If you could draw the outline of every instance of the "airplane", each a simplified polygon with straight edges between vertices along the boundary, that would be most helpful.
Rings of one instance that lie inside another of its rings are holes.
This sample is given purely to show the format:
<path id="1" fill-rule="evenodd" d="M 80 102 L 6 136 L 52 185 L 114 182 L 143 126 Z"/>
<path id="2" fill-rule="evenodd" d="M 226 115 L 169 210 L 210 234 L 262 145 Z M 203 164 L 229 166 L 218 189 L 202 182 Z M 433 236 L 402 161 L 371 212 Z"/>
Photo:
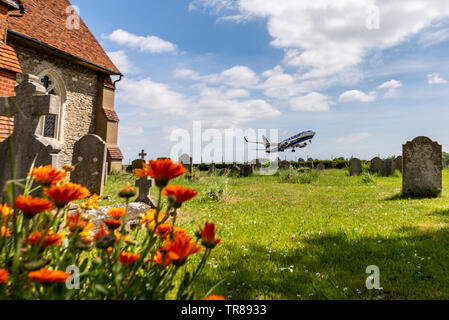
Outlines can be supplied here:
<path id="1" fill-rule="evenodd" d="M 263 135 L 264 142 L 258 142 L 250 141 L 246 136 L 244 140 L 248 143 L 252 143 L 265 145 L 265 152 L 268 153 L 284 152 L 289 149 L 292 149 L 292 152 L 296 152 L 295 148 L 304 148 L 312 143 L 312 139 L 315 137 L 316 133 L 314 130 L 306 130 L 291 137 L 279 143 L 270 143 L 268 139 Z"/>

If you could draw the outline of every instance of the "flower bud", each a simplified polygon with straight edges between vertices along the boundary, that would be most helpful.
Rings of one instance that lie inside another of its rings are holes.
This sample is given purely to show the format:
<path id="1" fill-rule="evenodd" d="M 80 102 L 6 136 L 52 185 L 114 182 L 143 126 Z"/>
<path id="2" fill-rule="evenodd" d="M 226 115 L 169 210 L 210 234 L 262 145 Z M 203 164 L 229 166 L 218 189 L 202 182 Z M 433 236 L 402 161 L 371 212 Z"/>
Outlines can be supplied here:
<path id="1" fill-rule="evenodd" d="M 63 166 L 63 170 L 67 172 L 71 172 L 74 171 L 75 167 L 72 165 L 67 165 L 69 164 Z"/>
<path id="2" fill-rule="evenodd" d="M 123 198 L 127 198 L 128 199 L 133 197 L 136 196 L 137 192 L 138 191 L 129 184 L 131 183 L 127 183 L 122 189 L 119 193 L 119 197 Z"/>

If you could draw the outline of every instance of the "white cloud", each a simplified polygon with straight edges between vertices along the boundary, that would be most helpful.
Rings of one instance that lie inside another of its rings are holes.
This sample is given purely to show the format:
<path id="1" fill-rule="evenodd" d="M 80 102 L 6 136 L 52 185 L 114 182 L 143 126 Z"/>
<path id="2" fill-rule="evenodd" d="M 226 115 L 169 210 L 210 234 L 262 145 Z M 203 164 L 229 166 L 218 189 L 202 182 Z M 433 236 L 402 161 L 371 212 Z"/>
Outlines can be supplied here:
<path id="1" fill-rule="evenodd" d="M 285 50 L 285 63 L 298 68 L 304 79 L 325 77 L 342 72 L 359 64 L 374 50 L 380 51 L 396 46 L 410 37 L 426 30 L 436 21 L 440 21 L 449 16 L 449 2 L 445 0 L 397 0 L 393 1 L 385 0 L 278 0 L 274 1 L 258 0 L 242 0 L 230 1 L 208 0 L 194 0 L 191 5 L 195 8 L 205 8 L 226 19 L 239 21 L 244 18 L 248 19 L 256 17 L 266 19 L 269 33 L 273 39 L 271 45 Z M 368 10 L 377 4 L 380 14 L 380 25 L 378 29 L 368 28 L 367 23 L 373 13 Z M 447 33 L 440 27 L 431 29 L 433 34 L 427 36 L 432 42 L 445 40 Z"/>
<path id="2" fill-rule="evenodd" d="M 385 82 L 377 87 L 377 89 L 386 90 L 384 97 L 388 98 L 389 97 L 393 97 L 396 93 L 397 89 L 398 89 L 403 86 L 402 82 L 398 81 L 393 79 L 394 80 L 392 80 Z"/>
<path id="3" fill-rule="evenodd" d="M 338 143 L 347 144 L 357 143 L 362 141 L 363 140 L 372 136 L 372 134 L 368 133 L 355 133 L 348 136 L 342 137 L 338 139 L 337 140 Z"/>
<path id="4" fill-rule="evenodd" d="M 290 105 L 293 110 L 302 111 L 326 111 L 330 109 L 330 104 L 329 97 L 320 93 L 313 92 L 306 95 L 293 98 L 289 100 Z"/>
<path id="5" fill-rule="evenodd" d="M 124 51 L 117 51 L 113 52 L 107 52 L 108 56 L 110 57 L 113 62 L 123 74 L 130 74 L 139 72 L 139 69 L 135 66 L 133 65 Z"/>
<path id="6" fill-rule="evenodd" d="M 144 133 L 144 129 L 141 127 L 137 127 L 129 125 L 121 125 L 120 123 L 119 128 L 119 134 L 122 136 L 130 137 L 139 136 L 143 134 Z"/>
<path id="7" fill-rule="evenodd" d="M 437 73 L 427 74 L 428 84 L 432 85 L 435 84 L 443 84 L 447 83 L 447 80 L 444 79 L 440 76 L 441 75 Z"/>
<path id="8" fill-rule="evenodd" d="M 351 102 L 355 101 L 364 102 L 371 102 L 375 100 L 376 96 L 375 92 L 370 92 L 369 94 L 365 94 L 364 92 L 357 90 L 349 90 L 351 91 L 347 91 L 340 95 L 339 100 L 339 102 Z"/>
<path id="9" fill-rule="evenodd" d="M 113 41 L 121 45 L 139 48 L 142 52 L 159 53 L 163 53 L 167 52 L 172 53 L 177 53 L 177 47 L 172 43 L 155 36 L 140 36 L 133 34 L 121 29 L 119 29 L 114 31 L 109 35 L 105 37 L 112 41 Z"/>
<path id="10" fill-rule="evenodd" d="M 419 43 L 425 47 L 436 45 L 445 41 L 449 38 L 449 28 L 441 28 L 443 29 L 431 30 L 425 32 L 420 36 Z"/>

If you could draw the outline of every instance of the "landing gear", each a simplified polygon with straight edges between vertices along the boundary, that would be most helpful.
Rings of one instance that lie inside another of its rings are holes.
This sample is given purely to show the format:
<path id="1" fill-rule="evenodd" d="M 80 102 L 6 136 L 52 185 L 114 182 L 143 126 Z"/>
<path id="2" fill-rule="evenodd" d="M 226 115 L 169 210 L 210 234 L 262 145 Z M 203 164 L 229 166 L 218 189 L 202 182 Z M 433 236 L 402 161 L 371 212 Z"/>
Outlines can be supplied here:
<path id="1" fill-rule="evenodd" d="M 294 150 L 293 148 L 292 152 L 296 152 L 295 148 Z"/>

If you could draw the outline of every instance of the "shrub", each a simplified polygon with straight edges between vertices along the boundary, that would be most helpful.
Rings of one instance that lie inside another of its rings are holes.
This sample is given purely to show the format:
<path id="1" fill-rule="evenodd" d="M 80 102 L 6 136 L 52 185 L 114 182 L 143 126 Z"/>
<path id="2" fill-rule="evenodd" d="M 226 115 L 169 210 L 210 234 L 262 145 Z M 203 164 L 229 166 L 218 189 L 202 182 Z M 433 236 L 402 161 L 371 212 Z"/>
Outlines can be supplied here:
<path id="1" fill-rule="evenodd" d="M 206 201 L 221 201 L 225 199 L 228 195 L 228 180 L 227 178 L 219 177 L 211 177 L 210 181 L 207 185 L 207 189 L 206 190 L 202 192 L 201 200 Z"/>
<path id="2" fill-rule="evenodd" d="M 278 182 L 282 183 L 305 184 L 310 184 L 318 179 L 319 175 L 319 173 L 315 170 L 308 169 L 306 172 L 301 172 L 295 169 L 292 168 L 288 170 L 280 170 L 275 174 L 278 178 Z"/>
<path id="3" fill-rule="evenodd" d="M 375 184 L 376 182 L 374 176 L 367 171 L 364 171 L 362 175 L 362 182 L 365 184 Z"/>

